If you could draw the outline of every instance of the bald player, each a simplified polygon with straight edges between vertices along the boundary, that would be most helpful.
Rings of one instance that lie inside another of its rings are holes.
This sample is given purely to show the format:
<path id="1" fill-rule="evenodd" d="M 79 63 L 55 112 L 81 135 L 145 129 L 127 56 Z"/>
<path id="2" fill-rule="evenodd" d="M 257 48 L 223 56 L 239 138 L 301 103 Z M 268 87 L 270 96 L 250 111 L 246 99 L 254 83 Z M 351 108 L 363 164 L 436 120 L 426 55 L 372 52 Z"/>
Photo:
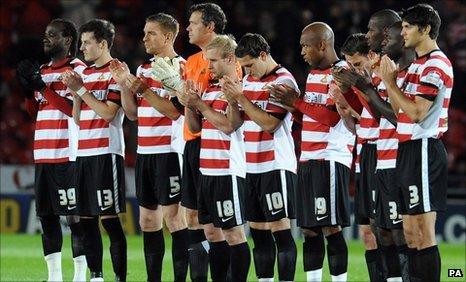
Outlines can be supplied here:
<path id="1" fill-rule="evenodd" d="M 301 97 L 286 85 L 275 86 L 272 93 L 279 102 L 295 109 L 297 113 L 302 114 L 303 127 L 302 132 L 300 163 L 298 169 L 298 186 L 296 196 L 297 223 L 302 229 L 305 236 L 305 241 L 303 246 L 304 268 L 307 274 L 307 281 L 320 281 L 322 277 L 322 269 L 325 253 L 324 236 L 326 236 L 329 267 L 333 281 L 346 281 L 347 275 L 348 251 L 346 243 L 342 233 L 342 227 L 349 226 L 350 222 L 349 213 L 349 198 L 348 191 L 353 144 L 356 138 L 346 127 L 335 107 L 334 102 L 329 96 L 328 89 L 333 80 L 331 72 L 333 66 L 347 67 L 347 63 L 339 59 L 334 48 L 334 35 L 332 29 L 326 24 L 322 22 L 314 22 L 303 29 L 300 41 L 302 48 L 301 54 L 311 68 L 306 84 L 306 92 Z M 346 90 L 344 95 L 352 107 L 357 108 L 354 95 L 351 90 Z"/>

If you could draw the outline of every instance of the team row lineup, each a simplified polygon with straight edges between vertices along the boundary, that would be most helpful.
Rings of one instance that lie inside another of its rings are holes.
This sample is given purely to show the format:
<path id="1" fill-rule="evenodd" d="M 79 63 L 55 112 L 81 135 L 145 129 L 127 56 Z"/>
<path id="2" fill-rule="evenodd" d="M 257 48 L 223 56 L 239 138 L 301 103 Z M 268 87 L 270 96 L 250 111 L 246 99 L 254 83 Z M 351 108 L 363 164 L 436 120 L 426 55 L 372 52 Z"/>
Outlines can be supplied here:
<path id="1" fill-rule="evenodd" d="M 303 260 L 308 281 L 320 281 L 326 251 L 332 281 L 347 281 L 348 251 L 341 229 L 350 225 L 349 184 L 353 163 L 356 175 L 355 216 L 366 251 L 365 256 L 369 281 L 440 281 L 440 256 L 435 238 L 436 213 L 446 210 L 447 155 L 440 137 L 447 129 L 448 108 L 453 84 L 452 64 L 436 43 L 441 21 L 437 11 L 427 4 L 418 4 L 400 13 L 387 9 L 373 13 L 368 24 L 368 32 L 350 35 L 337 54 L 332 28 L 324 22 L 313 22 L 303 28 L 300 39 L 301 54 L 310 67 L 305 86 L 299 87 L 290 71 L 275 61 L 266 39 L 259 34 L 247 33 L 237 41 L 224 33 L 226 18 L 220 6 L 212 3 L 195 4 L 189 9 L 188 41 L 202 50 L 184 60 L 173 47 L 179 30 L 179 22 L 171 15 L 160 13 L 146 17 L 143 41 L 146 52 L 152 57 L 132 74 L 127 64 L 112 57 L 110 52 L 115 34 L 114 24 L 102 19 L 94 19 L 76 29 L 72 22 L 56 18 L 47 27 L 43 38 L 44 51 L 51 61 L 41 66 L 30 61 L 19 62 L 17 76 L 23 90 L 28 111 L 36 120 L 34 143 L 36 209 L 43 231 L 42 239 L 49 281 L 62 281 L 61 259 L 62 237 L 58 215 L 66 215 L 71 229 L 75 272 L 73 281 L 85 281 L 88 267 L 91 281 L 103 281 L 102 266 L 103 249 L 98 219 L 110 236 L 110 251 L 116 281 L 126 281 L 127 268 L 126 239 L 117 214 L 125 212 L 124 151 L 125 145 L 122 125 L 124 117 L 137 122 L 136 188 L 148 281 L 163 281 L 162 263 L 165 249 L 162 226 L 164 220 L 171 234 L 174 281 L 185 281 L 189 272 L 192 281 L 207 281 L 208 268 L 212 281 L 246 281 L 251 261 L 251 251 L 244 232 L 244 224 L 248 223 L 253 241 L 252 256 L 258 281 L 273 281 L 275 260 L 280 281 L 294 281 L 297 251 L 290 229 L 290 220 L 295 218 L 304 235 Z M 78 46 L 89 66 L 76 57 Z"/>

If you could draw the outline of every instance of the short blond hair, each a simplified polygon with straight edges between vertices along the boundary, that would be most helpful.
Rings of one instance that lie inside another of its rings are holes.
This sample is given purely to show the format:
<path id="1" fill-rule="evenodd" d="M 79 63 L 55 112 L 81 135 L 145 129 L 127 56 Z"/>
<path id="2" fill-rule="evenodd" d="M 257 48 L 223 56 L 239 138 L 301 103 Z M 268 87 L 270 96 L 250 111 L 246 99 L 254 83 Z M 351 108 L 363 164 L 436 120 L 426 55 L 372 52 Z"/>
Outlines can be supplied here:
<path id="1" fill-rule="evenodd" d="M 231 35 L 218 35 L 206 46 L 206 50 L 213 49 L 220 49 L 222 58 L 225 58 L 230 55 L 234 55 L 235 50 L 237 46 L 237 44 L 233 36 Z"/>

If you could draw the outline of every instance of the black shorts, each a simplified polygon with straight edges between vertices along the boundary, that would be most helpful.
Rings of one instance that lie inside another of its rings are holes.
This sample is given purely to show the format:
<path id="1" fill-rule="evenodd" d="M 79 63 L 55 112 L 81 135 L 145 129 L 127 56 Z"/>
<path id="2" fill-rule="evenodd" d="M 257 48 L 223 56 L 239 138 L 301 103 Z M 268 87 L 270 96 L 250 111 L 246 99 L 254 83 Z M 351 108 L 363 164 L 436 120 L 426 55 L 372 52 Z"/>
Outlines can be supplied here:
<path id="1" fill-rule="evenodd" d="M 80 216 L 114 215 L 126 211 L 124 165 L 124 161 L 122 156 L 115 154 L 105 154 L 94 156 L 78 157 L 76 161 L 77 167 L 77 186 L 79 194 L 79 198 Z"/>
<path id="2" fill-rule="evenodd" d="M 175 153 L 164 153 L 160 154 L 138 154 L 137 157 L 135 171 L 136 193 L 139 205 L 149 209 L 156 209 L 158 205 L 170 205 L 180 202 L 181 196 L 181 167 L 180 169 L 181 154 Z"/>
<path id="3" fill-rule="evenodd" d="M 358 224 L 369 224 L 369 218 L 373 219 L 375 215 L 375 202 L 377 190 L 375 175 L 377 160 L 377 151 L 376 144 L 370 144 L 366 143 L 362 145 L 360 156 L 360 173 L 356 175 L 356 191 L 354 199 L 355 199 L 355 219 Z"/>
<path id="4" fill-rule="evenodd" d="M 445 211 L 446 207 L 447 177 L 447 154 L 444 146 L 441 140 L 431 138 L 427 138 L 399 143 L 396 168 L 398 183 L 403 195 L 401 210 L 402 214 L 421 214 L 433 211 Z"/>
<path id="5" fill-rule="evenodd" d="M 350 169 L 344 165 L 334 161 L 314 160 L 300 163 L 298 167 L 298 183 L 296 197 L 296 211 L 297 225 L 303 228 L 308 228 L 340 225 L 342 227 L 350 225 L 349 194 L 349 189 Z"/>
<path id="6" fill-rule="evenodd" d="M 271 222 L 279 220 L 283 218 L 295 218 L 294 205 L 294 191 L 297 184 L 297 175 L 287 170 L 273 170 L 273 171 L 257 174 L 248 173 L 246 176 L 246 220 L 254 222 Z"/>
<path id="7" fill-rule="evenodd" d="M 76 166 L 75 162 L 64 162 L 66 163 L 46 164 L 35 164 L 35 190 L 36 210 L 37 216 L 54 215 L 77 215 L 79 211 L 78 204 L 78 192 L 76 188 Z"/>
<path id="8" fill-rule="evenodd" d="M 201 175 L 199 184 L 200 186 L 198 208 L 198 216 L 200 224 L 207 224 L 212 223 L 216 227 L 224 229 L 228 229 L 245 224 L 244 211 L 245 179 L 234 175 L 220 176 L 209 176 Z"/>
<path id="9" fill-rule="evenodd" d="M 198 209 L 197 204 L 198 203 L 199 179 L 200 173 L 199 168 L 200 148 L 201 138 L 197 138 L 186 142 L 183 155 L 183 165 L 181 199 L 181 205 L 187 208 L 196 210 Z"/>
<path id="10" fill-rule="evenodd" d="M 400 211 L 400 204 L 402 197 L 400 189 L 397 185 L 396 176 L 396 169 L 384 169 L 382 170 L 377 170 L 376 174 L 377 186 L 377 196 L 375 206 L 376 211 L 375 222 L 377 226 L 386 229 L 402 229 L 402 217 Z"/>

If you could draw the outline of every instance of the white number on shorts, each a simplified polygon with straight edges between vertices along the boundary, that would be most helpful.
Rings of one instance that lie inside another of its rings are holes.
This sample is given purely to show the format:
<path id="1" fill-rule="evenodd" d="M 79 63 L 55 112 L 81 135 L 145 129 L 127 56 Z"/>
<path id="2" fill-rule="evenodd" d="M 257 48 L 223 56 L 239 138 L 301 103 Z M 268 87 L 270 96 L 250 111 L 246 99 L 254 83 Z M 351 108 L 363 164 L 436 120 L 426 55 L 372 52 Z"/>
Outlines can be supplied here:
<path id="1" fill-rule="evenodd" d="M 396 202 L 392 201 L 389 201 L 389 205 L 390 209 L 389 208 L 390 215 L 391 216 L 389 216 L 391 220 L 396 220 L 398 219 L 397 206 Z"/>
<path id="2" fill-rule="evenodd" d="M 110 189 L 106 189 L 104 190 L 97 190 L 97 195 L 98 205 L 101 207 L 106 207 L 111 206 L 113 205 L 113 201 L 112 192 Z"/>
<path id="3" fill-rule="evenodd" d="M 178 193 L 180 190 L 179 176 L 170 176 L 169 178 L 170 184 L 171 190 L 170 188 L 171 194 Z"/>
<path id="4" fill-rule="evenodd" d="M 75 188 L 70 188 L 67 190 L 63 189 L 59 189 L 58 191 L 59 195 L 60 205 L 64 206 L 71 205 L 75 205 L 76 203 Z"/>
<path id="5" fill-rule="evenodd" d="M 273 192 L 275 193 L 267 194 L 265 195 L 269 211 L 282 209 L 283 207 L 283 200 L 280 192 Z"/>
<path id="6" fill-rule="evenodd" d="M 326 202 L 324 198 L 325 197 L 317 197 L 319 198 L 315 198 L 315 214 L 319 215 L 323 215 L 327 213 L 326 208 Z"/>
<path id="7" fill-rule="evenodd" d="M 419 191 L 417 186 L 415 185 L 411 185 L 410 187 L 409 185 L 410 199 L 410 204 L 415 204 L 419 202 L 419 196 L 418 191 Z"/>
<path id="8" fill-rule="evenodd" d="M 227 200 L 223 201 L 216 201 L 218 214 L 220 218 L 227 217 L 235 215 L 234 214 L 233 204 L 231 200 Z"/>

